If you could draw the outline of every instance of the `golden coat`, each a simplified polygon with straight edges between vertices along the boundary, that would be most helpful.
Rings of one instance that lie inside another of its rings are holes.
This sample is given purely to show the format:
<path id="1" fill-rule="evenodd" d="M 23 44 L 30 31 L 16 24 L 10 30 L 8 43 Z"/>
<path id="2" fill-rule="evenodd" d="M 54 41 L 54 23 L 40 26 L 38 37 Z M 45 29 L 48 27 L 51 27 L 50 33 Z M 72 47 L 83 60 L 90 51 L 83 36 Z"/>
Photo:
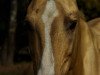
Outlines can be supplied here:
<path id="1" fill-rule="evenodd" d="M 51 33 L 51 39 L 52 43 L 53 51 L 55 62 L 55 75 L 100 75 L 100 18 L 95 19 L 91 21 L 87 22 L 80 17 L 79 11 L 75 0 L 55 0 L 56 5 L 59 12 L 59 14 L 54 20 L 52 24 Z M 33 46 L 37 50 L 33 51 L 34 55 L 36 55 L 36 57 L 32 60 L 34 60 L 33 63 L 35 62 L 36 66 L 33 65 L 34 69 L 34 70 L 38 70 L 39 66 L 40 59 L 41 59 L 44 46 L 44 26 L 42 21 L 41 16 L 45 8 L 45 7 L 47 0 L 32 0 L 28 8 L 27 17 L 28 20 L 31 24 L 33 28 L 33 30 L 37 30 L 36 31 L 33 35 L 37 36 L 36 37 L 32 37 L 36 39 L 33 45 L 33 42 L 32 41 L 31 46 Z M 75 27 L 72 29 L 71 30 L 68 26 L 68 23 L 72 21 L 74 21 L 77 23 Z M 35 43 L 39 42 L 37 43 L 39 44 L 35 44 Z M 35 75 L 37 74 L 35 73 L 34 73 Z"/>

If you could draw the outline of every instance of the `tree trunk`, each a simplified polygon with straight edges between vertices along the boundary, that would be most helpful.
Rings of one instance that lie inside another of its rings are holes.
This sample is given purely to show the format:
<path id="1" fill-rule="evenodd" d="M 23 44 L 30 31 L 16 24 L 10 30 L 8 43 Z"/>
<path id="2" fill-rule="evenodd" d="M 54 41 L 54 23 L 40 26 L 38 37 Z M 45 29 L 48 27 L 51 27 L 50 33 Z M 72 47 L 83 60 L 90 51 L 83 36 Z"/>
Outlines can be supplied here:
<path id="1" fill-rule="evenodd" d="M 7 46 L 8 42 L 7 40 L 9 39 L 5 38 L 5 40 L 1 50 L 1 65 L 7 65 L 7 52 L 8 44 Z"/>
<path id="2" fill-rule="evenodd" d="M 17 22 L 16 20 L 17 12 L 17 0 L 13 0 L 11 3 L 11 12 L 10 23 L 8 37 L 8 47 L 7 60 L 8 64 L 13 64 L 13 60 L 15 48 L 15 35 Z"/>

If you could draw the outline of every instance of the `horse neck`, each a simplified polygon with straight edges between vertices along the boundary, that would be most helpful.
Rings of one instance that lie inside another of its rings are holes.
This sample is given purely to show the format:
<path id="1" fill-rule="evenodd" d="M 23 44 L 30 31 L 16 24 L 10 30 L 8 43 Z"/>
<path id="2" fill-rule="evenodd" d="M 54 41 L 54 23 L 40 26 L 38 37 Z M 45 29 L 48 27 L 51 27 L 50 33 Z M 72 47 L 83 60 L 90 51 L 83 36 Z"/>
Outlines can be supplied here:
<path id="1" fill-rule="evenodd" d="M 96 69 L 96 65 L 95 65 L 97 60 L 94 58 L 96 58 L 96 54 L 94 53 L 96 53 L 94 49 L 95 49 L 94 46 L 92 34 L 90 29 L 88 25 L 84 20 L 80 19 L 79 19 L 77 27 L 76 26 L 75 36 L 74 40 L 77 40 L 77 42 L 75 41 L 74 43 L 75 47 L 74 45 L 74 50 L 77 51 L 77 57 L 75 61 L 76 61 L 76 63 L 74 67 L 74 69 L 75 75 L 83 75 L 81 74 L 88 75 L 93 75 L 97 74 L 93 71 Z M 80 69 L 80 72 L 77 71 Z M 92 70 L 89 69 L 90 67 L 91 69 Z M 80 64 L 77 64 L 78 63 Z M 89 65 L 90 64 L 92 65 Z"/>

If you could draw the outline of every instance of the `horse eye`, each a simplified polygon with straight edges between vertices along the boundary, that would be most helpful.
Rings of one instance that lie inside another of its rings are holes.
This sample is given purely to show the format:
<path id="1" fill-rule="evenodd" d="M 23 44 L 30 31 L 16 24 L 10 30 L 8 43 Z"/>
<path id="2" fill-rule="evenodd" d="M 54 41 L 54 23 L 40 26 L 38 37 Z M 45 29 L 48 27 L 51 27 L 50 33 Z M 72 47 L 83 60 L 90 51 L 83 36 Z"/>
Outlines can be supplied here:
<path id="1" fill-rule="evenodd" d="M 76 27 L 77 21 L 76 20 L 74 21 L 70 21 L 67 23 L 68 29 L 72 30 Z"/>

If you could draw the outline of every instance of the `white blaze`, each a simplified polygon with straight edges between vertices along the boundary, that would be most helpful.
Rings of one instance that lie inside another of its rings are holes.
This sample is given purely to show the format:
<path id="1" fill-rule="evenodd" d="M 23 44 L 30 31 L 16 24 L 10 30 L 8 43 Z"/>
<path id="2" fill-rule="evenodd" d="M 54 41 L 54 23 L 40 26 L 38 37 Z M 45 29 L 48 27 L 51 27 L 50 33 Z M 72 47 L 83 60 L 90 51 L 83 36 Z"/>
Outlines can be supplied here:
<path id="1" fill-rule="evenodd" d="M 53 0 L 48 0 L 43 14 L 42 17 L 43 23 L 44 21 L 45 29 L 45 47 L 43 53 L 42 59 L 41 66 L 39 70 L 38 75 L 54 75 L 54 62 L 53 51 L 52 53 L 53 49 L 52 51 L 51 39 L 50 35 L 51 25 L 54 19 L 58 14 L 58 12 L 56 8 L 55 1 Z"/>

